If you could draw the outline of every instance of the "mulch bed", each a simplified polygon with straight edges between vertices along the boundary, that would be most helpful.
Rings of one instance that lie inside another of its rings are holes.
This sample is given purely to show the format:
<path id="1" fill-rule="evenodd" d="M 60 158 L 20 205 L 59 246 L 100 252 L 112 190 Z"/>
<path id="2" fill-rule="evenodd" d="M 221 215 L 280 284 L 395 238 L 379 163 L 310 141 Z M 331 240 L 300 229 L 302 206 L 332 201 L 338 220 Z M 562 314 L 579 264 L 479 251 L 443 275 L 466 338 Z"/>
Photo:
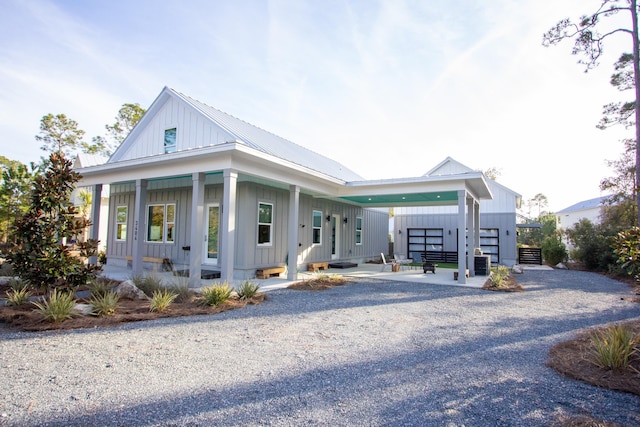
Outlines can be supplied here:
<path id="1" fill-rule="evenodd" d="M 520 284 L 517 281 L 513 275 L 509 275 L 504 283 L 500 286 L 495 286 L 491 280 L 492 279 L 487 279 L 483 285 L 482 289 L 491 291 L 506 292 L 524 292 L 525 288 Z"/>
<path id="2" fill-rule="evenodd" d="M 350 282 L 350 281 L 342 277 L 318 277 L 294 283 L 288 286 L 287 288 L 295 290 L 309 290 L 313 291 L 324 290 L 343 285 Z"/>
<path id="3" fill-rule="evenodd" d="M 640 354 L 636 354 L 632 359 L 628 369 L 608 370 L 601 368 L 592 362 L 592 348 L 590 335 L 596 330 L 581 332 L 576 338 L 569 341 L 559 343 L 552 347 L 549 354 L 549 359 L 546 364 L 560 373 L 575 379 L 583 381 L 596 386 L 640 395 Z M 640 336 L 640 320 L 622 323 L 631 327 L 637 336 Z"/>
<path id="4" fill-rule="evenodd" d="M 236 299 L 230 299 L 223 303 L 216 306 L 206 306 L 194 298 L 186 302 L 174 302 L 164 312 L 150 312 L 148 300 L 120 300 L 117 311 L 114 315 L 105 317 L 87 316 L 79 316 L 57 323 L 53 323 L 44 319 L 41 313 L 30 304 L 16 307 L 10 306 L 0 306 L 0 322 L 3 322 L 11 328 L 23 331 L 35 331 L 58 330 L 107 327 L 123 323 L 157 319 L 161 318 L 200 315 L 208 315 L 230 310 L 242 308 L 249 304 L 259 304 L 266 300 L 266 295 L 259 293 L 252 298 L 244 300 Z M 81 300 L 77 302 L 85 302 Z"/>

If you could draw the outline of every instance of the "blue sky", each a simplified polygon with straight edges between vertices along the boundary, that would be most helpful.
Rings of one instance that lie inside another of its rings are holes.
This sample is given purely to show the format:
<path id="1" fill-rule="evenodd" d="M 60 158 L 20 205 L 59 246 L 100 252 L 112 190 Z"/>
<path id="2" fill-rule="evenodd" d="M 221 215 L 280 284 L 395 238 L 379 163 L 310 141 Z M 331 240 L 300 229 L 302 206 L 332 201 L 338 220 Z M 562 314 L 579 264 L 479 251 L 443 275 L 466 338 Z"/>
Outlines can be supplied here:
<path id="1" fill-rule="evenodd" d="M 313 150 L 336 159 L 368 179 L 420 176 L 449 156 L 475 169 L 499 168 L 502 174 L 498 181 L 529 199 L 539 192 L 548 196 L 551 210 L 560 210 L 577 202 L 599 196 L 599 179 L 612 174 L 604 159 L 617 159 L 622 149 L 621 138 L 633 136 L 631 129 L 596 130 L 603 104 L 625 98 L 608 84 L 614 60 L 630 44 L 621 36 L 611 41 L 599 68 L 586 74 L 570 53 L 570 41 L 553 48 L 541 47 L 542 34 L 560 19 L 595 11 L 600 0 L 480 0 L 300 1 L 163 1 L 128 0 L 92 1 L 0 0 L 0 155 L 27 163 L 43 155 L 35 138 L 42 115 L 63 113 L 77 121 L 88 137 L 105 134 L 104 125 L 112 122 L 122 103 L 137 102 L 147 108 L 165 85 Z"/>

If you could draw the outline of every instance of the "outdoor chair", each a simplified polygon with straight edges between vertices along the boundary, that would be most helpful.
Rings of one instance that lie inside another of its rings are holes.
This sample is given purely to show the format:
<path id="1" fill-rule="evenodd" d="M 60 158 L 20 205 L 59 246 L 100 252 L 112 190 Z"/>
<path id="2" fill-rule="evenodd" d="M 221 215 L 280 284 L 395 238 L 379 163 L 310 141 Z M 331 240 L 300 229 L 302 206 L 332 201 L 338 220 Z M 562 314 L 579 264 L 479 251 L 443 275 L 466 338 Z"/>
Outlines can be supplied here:
<path id="1" fill-rule="evenodd" d="M 394 263 L 398 264 L 401 268 L 404 266 L 409 266 L 412 262 L 412 260 L 404 258 L 405 257 L 401 255 L 399 256 L 396 254 L 394 254 Z"/>
<path id="2" fill-rule="evenodd" d="M 383 253 L 381 253 L 382 265 L 381 273 L 382 271 L 383 273 L 387 265 L 388 266 L 390 267 L 390 271 L 393 271 L 393 264 L 394 266 L 395 262 L 387 262 L 387 261 Z"/>

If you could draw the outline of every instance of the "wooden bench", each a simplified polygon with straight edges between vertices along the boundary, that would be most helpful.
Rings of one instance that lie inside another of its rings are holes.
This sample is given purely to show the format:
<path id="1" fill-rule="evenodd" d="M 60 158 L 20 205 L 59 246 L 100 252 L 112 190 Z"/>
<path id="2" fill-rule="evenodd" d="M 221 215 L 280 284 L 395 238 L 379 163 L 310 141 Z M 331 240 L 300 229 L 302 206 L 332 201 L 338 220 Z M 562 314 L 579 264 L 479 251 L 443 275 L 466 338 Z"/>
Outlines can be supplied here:
<path id="1" fill-rule="evenodd" d="M 173 269 L 173 265 L 170 259 L 169 258 L 147 257 L 143 257 L 143 262 L 161 264 L 164 271 L 172 271 Z M 126 258 L 127 262 L 131 262 L 133 257 L 131 256 L 126 256 Z"/>
<path id="2" fill-rule="evenodd" d="M 256 270 L 256 278 L 261 279 L 267 279 L 271 277 L 279 277 L 280 274 L 285 272 L 285 267 L 270 267 L 268 268 L 264 268 Z"/>
<path id="3" fill-rule="evenodd" d="M 324 270 L 328 270 L 329 266 L 329 262 L 310 262 L 312 263 L 308 263 L 308 267 L 307 271 L 311 271 L 316 272 L 321 269 Z"/>

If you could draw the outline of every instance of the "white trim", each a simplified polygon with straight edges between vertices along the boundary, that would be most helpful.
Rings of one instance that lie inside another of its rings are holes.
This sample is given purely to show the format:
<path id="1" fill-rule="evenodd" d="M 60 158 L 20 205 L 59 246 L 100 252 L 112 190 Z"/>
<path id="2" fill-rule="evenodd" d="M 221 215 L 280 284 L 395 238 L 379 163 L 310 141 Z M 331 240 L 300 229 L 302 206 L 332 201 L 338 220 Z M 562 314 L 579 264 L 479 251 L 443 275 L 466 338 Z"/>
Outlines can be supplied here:
<path id="1" fill-rule="evenodd" d="M 257 226 L 256 241 L 258 247 L 269 247 L 273 246 L 273 232 L 275 211 L 274 210 L 274 204 L 269 202 L 258 201 L 257 218 Z M 271 214 L 270 223 L 260 223 L 260 205 L 266 205 L 271 206 Z M 269 241 L 265 243 L 259 243 L 260 233 L 260 225 L 269 225 Z"/>
<path id="2" fill-rule="evenodd" d="M 324 214 L 321 210 L 314 210 L 316 209 L 312 210 L 311 226 L 312 232 L 312 246 L 322 246 L 322 242 Z M 320 222 L 320 226 L 316 227 L 314 222 L 316 215 L 316 213 L 319 214 Z M 319 242 L 314 242 L 315 232 L 316 229 L 319 229 Z"/>

